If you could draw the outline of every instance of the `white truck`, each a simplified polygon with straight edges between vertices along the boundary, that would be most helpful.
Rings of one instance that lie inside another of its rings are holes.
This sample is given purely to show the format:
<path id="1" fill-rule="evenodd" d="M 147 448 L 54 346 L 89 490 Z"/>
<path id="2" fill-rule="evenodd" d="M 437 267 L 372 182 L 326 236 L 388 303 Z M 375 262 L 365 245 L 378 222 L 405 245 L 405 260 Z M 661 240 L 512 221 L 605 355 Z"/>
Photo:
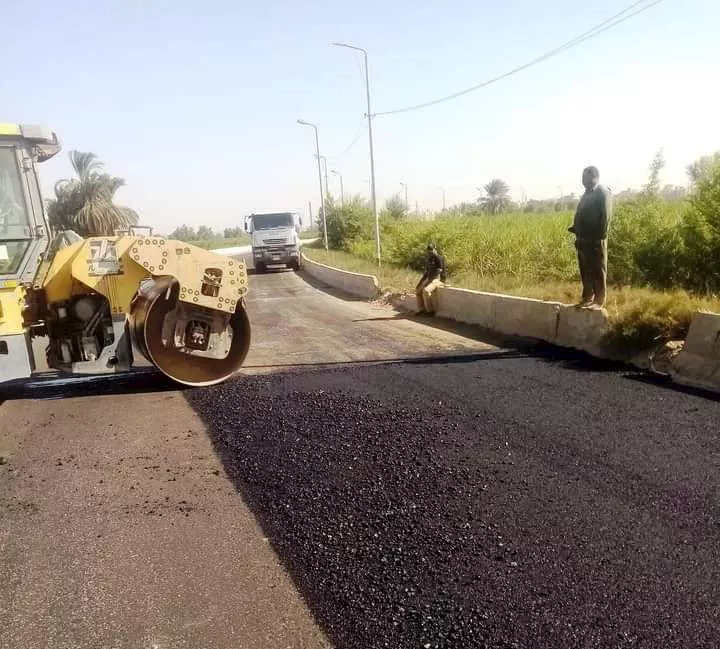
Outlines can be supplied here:
<path id="1" fill-rule="evenodd" d="M 302 218 L 297 212 L 278 212 L 272 213 L 251 214 L 245 218 L 245 229 L 251 236 L 252 257 L 256 272 L 261 273 L 266 271 L 268 266 L 283 266 L 299 270 L 301 266 L 300 245 L 300 229 L 302 225 Z"/>

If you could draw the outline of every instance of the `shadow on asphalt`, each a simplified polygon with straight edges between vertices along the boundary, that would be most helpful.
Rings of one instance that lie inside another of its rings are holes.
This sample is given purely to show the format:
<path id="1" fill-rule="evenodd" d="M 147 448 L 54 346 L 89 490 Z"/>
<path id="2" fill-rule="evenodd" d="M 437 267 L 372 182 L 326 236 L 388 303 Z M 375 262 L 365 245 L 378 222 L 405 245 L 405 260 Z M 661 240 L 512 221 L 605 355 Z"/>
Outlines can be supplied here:
<path id="1" fill-rule="evenodd" d="M 527 355 L 565 368 L 585 372 L 623 372 L 635 374 L 644 374 L 644 372 L 623 362 L 599 359 L 581 351 L 559 347 L 531 338 L 505 335 L 474 325 L 459 323 L 453 320 L 436 316 L 422 316 L 412 312 L 401 311 L 396 309 L 395 313 L 388 316 L 382 315 L 356 319 L 351 322 L 413 321 L 438 330 L 463 336 L 467 338 L 483 342 L 500 348 L 521 350 Z M 303 274 L 303 279 L 316 289 L 349 302 L 371 302 L 363 298 L 355 298 Z"/>
<path id="2" fill-rule="evenodd" d="M 247 267 L 246 271 L 249 276 L 257 275 L 274 274 L 284 273 L 291 272 L 295 272 L 294 270 L 289 268 L 283 267 L 270 267 L 266 268 L 264 272 L 260 273 L 253 267 Z"/>
<path id="3" fill-rule="evenodd" d="M 368 303 L 369 299 L 350 295 L 338 289 L 333 288 L 318 280 L 312 277 L 304 270 L 300 270 L 297 274 L 300 278 L 310 286 L 320 291 L 332 296 L 340 299 L 346 302 L 361 302 Z"/>
<path id="4" fill-rule="evenodd" d="M 0 405 L 5 401 L 26 399 L 47 400 L 108 395 L 122 395 L 183 390 L 186 386 L 179 385 L 154 368 L 142 367 L 127 373 L 112 375 L 78 376 L 68 376 L 53 372 L 42 373 L 30 379 L 10 383 L 0 387 Z"/>
<path id="5" fill-rule="evenodd" d="M 411 365 L 425 365 L 440 364 L 445 365 L 483 361 L 531 357 L 521 350 L 509 349 L 498 349 L 478 352 L 451 354 L 423 355 L 402 357 L 373 359 L 354 360 L 306 362 L 279 364 L 245 365 L 243 370 L 262 369 L 278 369 L 311 368 L 352 367 L 372 365 L 406 364 Z"/>
<path id="6" fill-rule="evenodd" d="M 708 389 L 680 384 L 673 381 L 671 377 L 667 376 L 646 374 L 638 373 L 638 374 L 626 377 L 632 380 L 642 383 L 649 384 L 660 388 L 669 390 L 718 402 L 720 402 L 720 392 L 716 392 Z"/>

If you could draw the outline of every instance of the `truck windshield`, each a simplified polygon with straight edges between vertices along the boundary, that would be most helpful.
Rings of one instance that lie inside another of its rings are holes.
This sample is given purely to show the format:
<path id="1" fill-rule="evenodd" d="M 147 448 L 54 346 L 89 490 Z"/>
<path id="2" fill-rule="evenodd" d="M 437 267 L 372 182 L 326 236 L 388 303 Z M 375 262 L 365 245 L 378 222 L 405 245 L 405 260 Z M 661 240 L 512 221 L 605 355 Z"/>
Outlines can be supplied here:
<path id="1" fill-rule="evenodd" d="M 22 178 L 18 167 L 16 153 L 12 147 L 0 147 L 0 274 L 12 274 L 17 272 L 26 251 L 31 242 L 31 232 L 30 221 L 22 186 Z"/>
<path id="2" fill-rule="evenodd" d="M 276 214 L 272 214 L 254 215 L 252 218 L 253 228 L 256 230 L 262 230 L 280 227 L 292 227 L 293 223 L 293 218 L 291 213 L 278 213 Z"/>

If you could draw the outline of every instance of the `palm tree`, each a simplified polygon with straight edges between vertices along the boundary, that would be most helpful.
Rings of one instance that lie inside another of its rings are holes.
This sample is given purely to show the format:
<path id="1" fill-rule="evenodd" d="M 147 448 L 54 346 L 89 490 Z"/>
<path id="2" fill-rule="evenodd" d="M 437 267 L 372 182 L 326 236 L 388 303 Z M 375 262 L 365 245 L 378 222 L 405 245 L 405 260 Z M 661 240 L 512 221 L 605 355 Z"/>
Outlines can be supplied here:
<path id="1" fill-rule="evenodd" d="M 51 228 L 55 231 L 72 230 L 82 237 L 112 235 L 119 229 L 125 229 L 138 223 L 138 214 L 132 209 L 114 204 L 113 198 L 118 189 L 126 184 L 122 178 L 114 177 L 102 172 L 102 164 L 94 153 L 73 151 L 68 154 L 77 178 L 59 180 L 54 187 L 56 198 L 48 201 L 48 217 Z"/>
<path id="2" fill-rule="evenodd" d="M 478 202 L 485 211 L 491 214 L 499 214 L 505 211 L 510 203 L 510 198 L 509 193 L 510 189 L 507 183 L 500 179 L 496 178 L 487 183 L 482 189 L 478 188 L 478 191 L 484 191 L 486 195 L 478 198 Z"/>

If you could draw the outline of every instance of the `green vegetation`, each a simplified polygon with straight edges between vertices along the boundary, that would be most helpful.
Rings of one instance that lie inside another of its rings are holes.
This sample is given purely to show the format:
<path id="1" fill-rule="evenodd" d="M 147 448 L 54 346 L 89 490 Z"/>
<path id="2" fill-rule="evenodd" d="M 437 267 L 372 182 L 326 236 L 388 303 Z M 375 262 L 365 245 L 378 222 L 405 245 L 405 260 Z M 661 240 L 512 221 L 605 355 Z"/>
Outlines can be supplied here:
<path id="1" fill-rule="evenodd" d="M 209 227 L 205 225 L 200 225 L 196 231 L 192 226 L 182 225 L 166 236 L 170 239 L 173 239 L 190 243 L 201 248 L 209 250 L 213 249 L 233 247 L 247 245 L 250 243 L 250 236 L 240 227 L 230 228 L 226 228 L 222 234 L 216 233 Z"/>
<path id="2" fill-rule="evenodd" d="M 382 267 L 378 273 L 375 258 L 373 222 L 369 206 L 357 196 L 340 207 L 330 201 L 327 206 L 328 239 L 332 252 L 310 249 L 310 257 L 355 271 L 378 274 L 382 287 L 393 292 L 412 290 L 422 268 L 424 248 L 429 240 L 435 242 L 448 259 L 449 285 L 571 303 L 578 300 L 580 288 L 573 238 L 566 230 L 572 221 L 573 211 L 541 212 L 516 211 L 503 213 L 508 187 L 497 179 L 485 186 L 485 193 L 476 206 L 464 205 L 426 221 L 412 220 L 387 209 L 381 214 Z M 660 152 L 651 164 L 649 180 L 641 192 L 624 192 L 624 200 L 617 200 L 609 236 L 609 291 L 607 308 L 614 326 L 610 342 L 636 347 L 646 347 L 668 339 L 685 337 L 693 311 L 720 309 L 720 155 L 704 158 L 687 169 L 694 186 L 685 198 L 674 188 L 660 188 L 659 177 L 664 161 Z"/>
<path id="3" fill-rule="evenodd" d="M 47 211 L 49 224 L 53 231 L 72 230 L 82 237 L 112 235 L 119 229 L 125 229 L 138 223 L 138 215 L 132 209 L 114 204 L 113 198 L 118 189 L 126 184 L 122 178 L 111 176 L 101 171 L 103 165 L 94 153 L 70 151 L 69 158 L 77 177 L 58 181 L 54 188 L 56 197 L 48 201 Z"/>
<path id="4" fill-rule="evenodd" d="M 318 238 L 322 236 L 321 230 L 317 229 L 310 229 L 306 230 L 302 230 L 300 233 L 300 237 L 302 240 L 306 240 Z"/>
<path id="5" fill-rule="evenodd" d="M 249 237 L 234 237 L 230 238 L 216 237 L 204 239 L 196 239 L 188 241 L 193 245 L 208 250 L 238 247 L 248 245 L 250 242 Z"/>
<path id="6" fill-rule="evenodd" d="M 249 236 L 242 227 L 226 228 L 222 234 L 214 232 L 210 227 L 203 225 L 196 230 L 192 226 L 182 225 L 169 234 L 167 238 L 189 242 L 196 246 L 206 249 L 213 249 L 234 247 L 248 245 L 252 242 Z M 316 230 L 307 230 L 300 233 L 302 239 L 310 239 L 319 237 L 322 234 Z"/>

